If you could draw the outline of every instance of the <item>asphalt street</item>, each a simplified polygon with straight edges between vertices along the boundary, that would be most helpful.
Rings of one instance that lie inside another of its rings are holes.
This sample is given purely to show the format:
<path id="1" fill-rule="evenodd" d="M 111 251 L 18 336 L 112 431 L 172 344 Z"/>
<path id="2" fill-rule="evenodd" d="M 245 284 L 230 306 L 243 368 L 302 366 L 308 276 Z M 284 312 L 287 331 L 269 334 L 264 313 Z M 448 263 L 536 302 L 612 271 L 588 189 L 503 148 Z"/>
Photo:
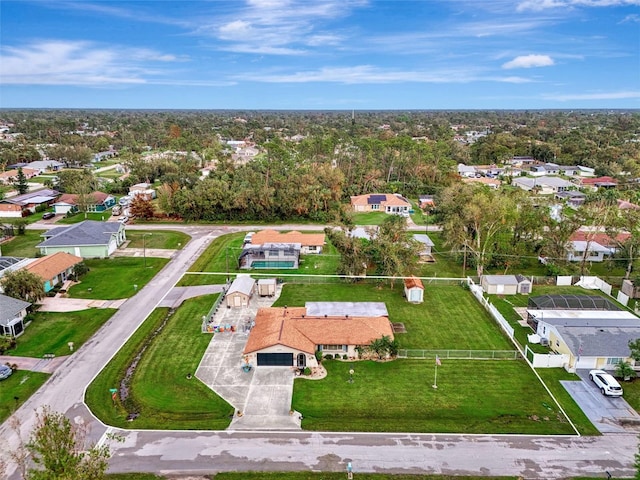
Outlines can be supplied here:
<path id="1" fill-rule="evenodd" d="M 111 445 L 114 455 L 110 462 L 111 472 L 141 471 L 168 474 L 200 474 L 221 471 L 272 470 L 304 470 L 345 471 L 347 461 L 352 463 L 355 472 L 424 473 L 493 475 L 520 475 L 526 479 L 549 479 L 582 475 L 605 477 L 606 470 L 616 478 L 633 476 L 634 455 L 637 451 L 637 434 L 633 432 L 606 434 L 598 437 L 494 436 L 488 435 L 376 434 L 285 432 L 210 432 L 122 431 L 124 442 Z M 103 439 L 107 429 L 90 414 L 83 402 L 85 388 L 149 314 L 161 301 L 208 244 L 219 235 L 233 231 L 257 229 L 258 227 L 167 226 L 145 226 L 141 229 L 176 229 L 190 234 L 193 238 L 151 282 L 125 303 L 98 333 L 78 351 L 69 357 L 43 387 L 13 415 L 20 421 L 20 435 L 25 439 L 35 423 L 34 411 L 45 404 L 77 421 L 91 423 L 91 440 Z M 0 458 L 9 462 L 9 479 L 18 478 L 7 452 L 19 445 L 19 435 L 5 422 L 0 428 L 0 438 L 4 443 L 0 449 Z M 301 230 L 317 229 L 317 226 L 304 226 Z M 299 226 L 279 226 L 280 230 Z M 43 228 L 37 224 L 30 228 Z"/>

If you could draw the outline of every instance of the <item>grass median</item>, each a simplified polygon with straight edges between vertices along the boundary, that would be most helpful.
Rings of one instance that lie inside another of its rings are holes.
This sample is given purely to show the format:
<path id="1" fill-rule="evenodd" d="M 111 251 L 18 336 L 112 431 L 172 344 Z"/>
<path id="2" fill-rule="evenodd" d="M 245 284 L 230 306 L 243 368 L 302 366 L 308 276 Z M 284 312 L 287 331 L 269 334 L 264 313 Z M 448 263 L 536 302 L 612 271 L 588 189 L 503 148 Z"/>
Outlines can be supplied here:
<path id="1" fill-rule="evenodd" d="M 0 385 L 0 423 L 3 422 L 32 395 L 43 385 L 50 375 L 38 372 L 32 372 L 24 370 L 17 370 L 8 378 L 2 381 Z"/>
<path id="2" fill-rule="evenodd" d="M 158 308 L 151 314 L 90 385 L 86 393 L 86 402 L 95 415 L 107 424 L 123 428 L 158 429 L 199 429 L 208 430 L 225 429 L 229 424 L 234 408 L 217 395 L 194 376 L 187 378 L 187 373 L 193 375 L 212 337 L 200 332 L 201 318 L 210 308 L 217 295 L 207 295 L 185 301 L 174 313 L 165 308 Z M 138 365 L 130 380 L 130 398 L 128 402 L 139 415 L 134 421 L 126 421 L 129 411 L 119 399 L 113 402 L 109 389 L 119 388 L 127 370 L 145 346 Z"/>
<path id="3" fill-rule="evenodd" d="M 183 232 L 158 230 L 146 231 L 132 230 L 128 229 L 126 233 L 128 242 L 127 248 L 137 248 L 160 249 L 170 249 L 177 250 L 181 249 L 190 241 L 191 237 Z"/>

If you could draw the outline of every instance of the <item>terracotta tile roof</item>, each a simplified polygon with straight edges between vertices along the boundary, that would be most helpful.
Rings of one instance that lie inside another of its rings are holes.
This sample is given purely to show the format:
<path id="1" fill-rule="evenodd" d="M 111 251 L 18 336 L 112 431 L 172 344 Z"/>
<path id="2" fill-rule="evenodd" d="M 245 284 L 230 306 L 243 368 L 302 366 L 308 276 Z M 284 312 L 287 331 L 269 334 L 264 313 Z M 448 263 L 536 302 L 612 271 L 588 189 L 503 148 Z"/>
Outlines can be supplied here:
<path id="1" fill-rule="evenodd" d="M 18 174 L 18 170 L 17 169 L 13 169 L 0 173 L 0 178 L 17 178 Z M 31 168 L 24 167 L 23 169 L 22 167 L 23 173 L 27 177 L 36 175 L 40 172 L 39 171 Z"/>
<path id="2" fill-rule="evenodd" d="M 404 284 L 406 289 L 415 288 L 419 288 L 424 290 L 424 287 L 420 279 L 416 277 L 409 277 L 404 280 Z"/>
<path id="3" fill-rule="evenodd" d="M 581 183 L 585 185 L 593 185 L 597 183 L 611 183 L 618 184 L 617 180 L 609 176 L 601 176 L 603 177 L 591 178 L 581 178 Z"/>
<path id="4" fill-rule="evenodd" d="M 613 239 L 605 233 L 601 232 L 589 232 L 582 230 L 578 230 L 573 233 L 569 239 L 571 241 L 584 241 L 595 242 L 601 245 L 609 247 L 614 247 L 618 245 L 618 243 L 623 243 L 631 237 L 631 233 L 624 232 L 620 233 Z"/>
<path id="5" fill-rule="evenodd" d="M 351 196 L 350 198 L 352 206 L 365 206 L 370 204 L 369 198 L 373 196 L 378 197 L 384 197 L 384 199 L 380 201 L 379 205 L 384 206 L 388 205 L 391 206 L 410 206 L 410 204 L 407 200 L 400 196 L 393 194 L 368 194 L 356 196 Z"/>
<path id="6" fill-rule="evenodd" d="M 302 233 L 298 231 L 292 231 L 285 233 L 272 230 L 262 230 L 252 235 L 251 244 L 256 245 L 262 245 L 266 243 L 298 243 L 304 246 L 322 246 L 325 242 L 325 234 Z"/>
<path id="7" fill-rule="evenodd" d="M 57 253 L 43 257 L 37 259 L 25 267 L 25 269 L 39 276 L 45 281 L 49 280 L 64 271 L 83 261 L 83 258 L 64 252 L 57 252 Z"/>
<path id="8" fill-rule="evenodd" d="M 251 331 L 244 350 L 245 354 L 255 352 L 276 345 L 281 345 L 312 354 L 316 351 L 317 345 L 368 345 L 371 341 L 384 335 L 394 338 L 392 327 L 387 317 L 306 317 L 306 307 L 293 307 L 283 308 L 269 307 L 259 309 L 256 316 L 254 327 Z"/>
<path id="9" fill-rule="evenodd" d="M 640 209 L 640 206 L 637 205 L 625 200 L 618 199 L 617 201 L 618 207 L 619 208 L 624 210 L 629 209 Z"/>

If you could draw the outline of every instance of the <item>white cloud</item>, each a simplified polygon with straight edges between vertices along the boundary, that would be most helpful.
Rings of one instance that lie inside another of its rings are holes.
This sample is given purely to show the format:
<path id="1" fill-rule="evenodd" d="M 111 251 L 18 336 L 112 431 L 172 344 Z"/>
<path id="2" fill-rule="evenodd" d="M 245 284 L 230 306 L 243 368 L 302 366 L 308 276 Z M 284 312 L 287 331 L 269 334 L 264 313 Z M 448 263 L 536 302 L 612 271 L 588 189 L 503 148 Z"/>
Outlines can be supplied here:
<path id="1" fill-rule="evenodd" d="M 597 92 L 578 94 L 550 94 L 543 96 L 547 99 L 562 101 L 587 100 L 610 100 L 633 99 L 640 99 L 640 91 L 622 91 L 618 92 Z"/>
<path id="2" fill-rule="evenodd" d="M 605 7 L 628 6 L 640 6 L 640 0 L 522 0 L 517 7 L 517 11 L 525 11 L 530 10 L 535 11 L 539 11 L 556 8 L 585 7 Z"/>
<path id="3" fill-rule="evenodd" d="M 626 22 L 635 23 L 640 23 L 640 15 L 636 14 L 629 14 L 631 15 L 627 15 L 620 23 L 628 23 Z"/>
<path id="4" fill-rule="evenodd" d="M 4 46 L 0 52 L 0 63 L 4 66 L 0 72 L 0 82 L 4 84 L 75 85 L 103 86 L 107 85 L 147 83 L 148 79 L 159 73 L 152 68 L 151 62 L 172 62 L 177 60 L 176 56 L 163 54 L 149 49 L 106 47 L 97 46 L 89 42 L 52 40 L 37 42 L 19 47 Z"/>
<path id="5" fill-rule="evenodd" d="M 371 65 L 359 65 L 348 67 L 326 67 L 315 70 L 309 70 L 290 73 L 279 73 L 257 72 L 238 76 L 237 80 L 271 83 L 315 83 L 322 82 L 346 84 L 387 84 L 412 82 L 417 83 L 469 83 L 475 81 L 481 81 L 515 83 L 527 83 L 532 80 L 520 77 L 492 77 L 474 72 L 468 66 L 437 70 L 431 69 L 427 71 L 421 70 L 398 70 L 381 68 Z"/>
<path id="6" fill-rule="evenodd" d="M 538 55 L 533 54 L 529 55 L 520 56 L 516 57 L 512 60 L 503 64 L 502 67 L 503 69 L 526 68 L 541 67 L 550 66 L 554 65 L 554 61 L 550 56 L 546 55 Z"/>

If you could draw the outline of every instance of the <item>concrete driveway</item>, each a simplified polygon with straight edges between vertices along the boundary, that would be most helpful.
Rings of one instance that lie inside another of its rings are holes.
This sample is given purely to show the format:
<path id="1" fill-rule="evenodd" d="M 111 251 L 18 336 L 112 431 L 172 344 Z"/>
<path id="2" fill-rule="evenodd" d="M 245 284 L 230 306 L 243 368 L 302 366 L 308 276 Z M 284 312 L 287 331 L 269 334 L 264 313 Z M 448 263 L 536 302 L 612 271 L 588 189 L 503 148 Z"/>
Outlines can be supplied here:
<path id="1" fill-rule="evenodd" d="M 588 370 L 578 370 L 577 373 L 583 381 L 560 381 L 589 419 L 601 433 L 619 433 L 631 431 L 640 431 L 640 415 L 621 397 L 610 397 L 602 395 L 597 387 L 588 377 Z"/>
<path id="2" fill-rule="evenodd" d="M 243 352 L 248 336 L 248 332 L 245 327 L 254 319 L 258 308 L 272 305 L 279 294 L 282 287 L 278 286 L 277 296 L 270 298 L 261 298 L 256 295 L 252 298 L 250 306 L 245 308 L 220 308 L 214 319 L 214 324 L 235 326 L 235 332 L 226 331 L 214 335 L 196 372 L 196 376 L 235 408 L 236 412 L 242 412 L 241 416 L 236 414 L 229 428 L 231 430 L 300 430 L 300 416 L 296 413 L 290 414 L 293 386 L 294 372 L 291 367 L 253 367 L 250 372 L 243 372 Z"/>
<path id="3" fill-rule="evenodd" d="M 37 311 L 48 312 L 67 312 L 84 310 L 92 308 L 112 308 L 116 309 L 120 308 L 127 299 L 111 300 L 82 299 L 74 298 L 66 298 L 55 296 L 57 297 L 44 297 L 40 302 L 40 307 Z"/>

